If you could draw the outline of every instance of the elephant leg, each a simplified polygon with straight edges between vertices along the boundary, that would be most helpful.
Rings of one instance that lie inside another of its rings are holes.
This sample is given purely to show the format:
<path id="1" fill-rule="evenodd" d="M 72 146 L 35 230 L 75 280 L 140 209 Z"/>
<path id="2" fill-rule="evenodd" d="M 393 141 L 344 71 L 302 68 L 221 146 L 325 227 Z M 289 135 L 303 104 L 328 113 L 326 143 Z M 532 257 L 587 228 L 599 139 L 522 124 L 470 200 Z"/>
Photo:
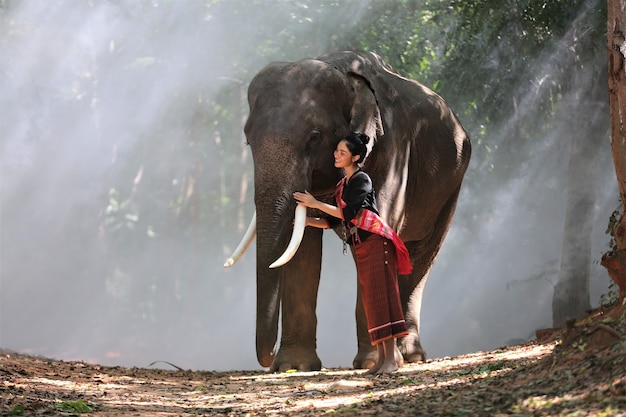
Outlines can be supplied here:
<path id="1" fill-rule="evenodd" d="M 317 326 L 316 309 L 321 267 L 322 243 L 322 229 L 307 228 L 299 248 L 296 254 L 289 263 L 281 267 L 282 271 L 281 281 L 282 331 L 280 346 L 270 370 L 283 372 L 290 369 L 296 369 L 302 371 L 321 370 L 321 362 L 316 352 L 316 330 Z"/>
<path id="2" fill-rule="evenodd" d="M 405 360 L 409 362 L 417 362 L 426 360 L 426 354 L 421 344 L 420 333 L 420 319 L 423 293 L 431 270 L 448 231 L 456 207 L 460 186 L 451 195 L 440 211 L 433 228 L 432 232 L 427 238 L 420 241 L 405 242 L 413 265 L 413 272 L 409 275 L 399 276 L 398 280 L 401 299 L 409 334 L 399 340 L 400 350 Z"/>
<path id="3" fill-rule="evenodd" d="M 430 270 L 419 278 L 414 275 L 399 277 L 399 286 L 404 314 L 409 334 L 398 341 L 400 351 L 407 362 L 418 362 L 426 360 L 426 353 L 421 344 L 420 333 L 420 321 L 422 298 L 425 287 Z"/>

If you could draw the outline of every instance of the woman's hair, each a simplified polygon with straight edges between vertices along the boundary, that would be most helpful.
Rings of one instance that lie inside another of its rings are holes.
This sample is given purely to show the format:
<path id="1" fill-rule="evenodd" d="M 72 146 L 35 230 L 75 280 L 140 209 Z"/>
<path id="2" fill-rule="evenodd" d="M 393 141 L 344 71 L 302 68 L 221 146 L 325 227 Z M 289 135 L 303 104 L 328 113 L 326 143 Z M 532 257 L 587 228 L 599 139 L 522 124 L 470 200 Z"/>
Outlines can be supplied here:
<path id="1" fill-rule="evenodd" d="M 349 135 L 344 138 L 346 142 L 347 147 L 353 156 L 359 155 L 360 157 L 356 164 L 361 164 L 364 160 L 367 153 L 367 148 L 366 146 L 369 142 L 370 138 L 363 133 L 358 133 L 351 131 Z"/>

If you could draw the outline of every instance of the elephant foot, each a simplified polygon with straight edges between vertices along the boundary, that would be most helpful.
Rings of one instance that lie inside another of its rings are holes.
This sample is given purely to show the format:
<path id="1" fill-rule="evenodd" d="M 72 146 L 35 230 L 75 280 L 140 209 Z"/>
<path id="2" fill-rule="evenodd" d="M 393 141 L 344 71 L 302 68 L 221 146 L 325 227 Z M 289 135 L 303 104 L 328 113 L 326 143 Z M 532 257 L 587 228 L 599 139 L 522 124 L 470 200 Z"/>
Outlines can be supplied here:
<path id="1" fill-rule="evenodd" d="M 355 369 L 371 369 L 378 361 L 378 353 L 375 346 L 373 346 L 369 343 L 359 343 L 359 349 L 356 354 L 356 355 L 352 361 L 352 367 Z"/>
<path id="2" fill-rule="evenodd" d="M 270 368 L 270 372 L 285 372 L 291 370 L 296 370 L 305 372 L 308 371 L 319 371 L 322 367 L 321 361 L 315 352 L 311 354 L 306 355 L 290 353 L 283 353 L 279 352 L 276 357 Z"/>
<path id="3" fill-rule="evenodd" d="M 370 369 L 377 363 L 378 355 L 376 349 L 373 347 L 369 347 L 364 349 L 359 349 L 357 354 L 353 360 L 353 369 Z"/>
<path id="4" fill-rule="evenodd" d="M 399 347 L 400 351 L 406 362 L 413 363 L 420 362 L 424 362 L 426 359 L 426 352 L 422 347 L 419 338 L 412 338 L 408 336 L 401 340 L 401 342 Z"/>
<path id="5" fill-rule="evenodd" d="M 423 352 L 418 352 L 404 356 L 405 360 L 410 363 L 425 362 L 426 358 L 425 352 L 421 351 Z"/>

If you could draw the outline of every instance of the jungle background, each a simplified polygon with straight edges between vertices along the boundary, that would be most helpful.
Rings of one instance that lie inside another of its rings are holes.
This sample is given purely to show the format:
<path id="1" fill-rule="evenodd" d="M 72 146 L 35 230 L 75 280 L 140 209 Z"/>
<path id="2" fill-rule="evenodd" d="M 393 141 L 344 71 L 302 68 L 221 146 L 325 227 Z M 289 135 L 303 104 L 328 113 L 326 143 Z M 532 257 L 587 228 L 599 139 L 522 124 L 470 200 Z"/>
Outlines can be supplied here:
<path id="1" fill-rule="evenodd" d="M 26 353 L 106 365 L 145 366 L 155 361 L 168 361 L 188 370 L 259 370 L 254 350 L 255 292 L 255 245 L 239 263 L 227 271 L 221 266 L 243 234 L 253 211 L 252 163 L 242 129 L 247 114 L 246 87 L 253 75 L 269 62 L 313 57 L 335 49 L 362 49 L 376 52 L 401 73 L 434 88 L 456 112 L 473 140 L 473 153 L 453 224 L 427 285 L 422 313 L 422 338 L 427 354 L 434 359 L 531 340 L 537 329 L 555 326 L 617 296 L 599 257 L 612 245 L 606 228 L 619 204 L 610 147 L 607 89 L 606 3 L 599 0 L 540 1 L 536 0 L 252 1 L 114 0 L 64 1 L 0 0 L 0 347 Z M 327 233 L 318 308 L 318 352 L 325 367 L 349 367 L 357 346 L 354 326 L 355 274 L 351 259 L 342 257 L 340 242 Z"/>

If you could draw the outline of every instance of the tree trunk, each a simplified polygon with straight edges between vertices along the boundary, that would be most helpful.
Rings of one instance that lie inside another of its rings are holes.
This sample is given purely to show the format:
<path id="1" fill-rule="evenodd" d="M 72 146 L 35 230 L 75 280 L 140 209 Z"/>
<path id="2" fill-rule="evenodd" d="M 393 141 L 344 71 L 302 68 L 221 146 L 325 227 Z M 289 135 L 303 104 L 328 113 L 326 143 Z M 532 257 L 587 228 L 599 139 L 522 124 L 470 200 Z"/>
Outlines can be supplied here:
<path id="1" fill-rule="evenodd" d="M 583 317 L 590 308 L 589 280 L 591 261 L 591 240 L 594 203 L 594 194 L 593 173 L 596 169 L 588 153 L 583 130 L 574 135 L 572 139 L 568 172 L 568 187 L 567 204 L 565 216 L 565 227 L 558 281 L 555 287 L 552 301 L 553 327 L 563 327 L 568 320 Z"/>
<path id="2" fill-rule="evenodd" d="M 626 115 L 626 90 L 625 69 L 626 37 L 624 31 L 624 22 L 626 22 L 626 0 L 608 0 L 607 32 L 608 42 L 608 86 L 611 122 L 612 154 L 614 162 L 621 204 L 621 214 L 613 230 L 613 234 L 616 244 L 616 250 L 604 254 L 601 264 L 606 267 L 611 278 L 618 286 L 620 291 L 620 301 L 623 301 L 626 295 L 626 220 L 624 216 L 626 212 L 626 137 L 624 122 Z"/>
<path id="3" fill-rule="evenodd" d="M 589 286 L 589 281 L 591 262 L 591 240 L 593 225 L 593 215 L 595 200 L 595 185 L 597 166 L 596 157 L 605 137 L 607 124 L 606 111 L 606 70 L 595 63 L 600 61 L 594 57 L 596 49 L 589 29 L 590 22 L 582 18 L 571 33 L 572 54 L 568 58 L 572 60 L 574 76 L 570 84 L 573 93 L 564 97 L 564 111 L 572 117 L 566 118 L 567 132 L 571 139 L 570 157 L 568 171 L 567 204 L 565 216 L 565 226 L 558 282 L 555 287 L 552 301 L 553 327 L 563 327 L 568 320 L 582 318 L 591 308 Z"/>

